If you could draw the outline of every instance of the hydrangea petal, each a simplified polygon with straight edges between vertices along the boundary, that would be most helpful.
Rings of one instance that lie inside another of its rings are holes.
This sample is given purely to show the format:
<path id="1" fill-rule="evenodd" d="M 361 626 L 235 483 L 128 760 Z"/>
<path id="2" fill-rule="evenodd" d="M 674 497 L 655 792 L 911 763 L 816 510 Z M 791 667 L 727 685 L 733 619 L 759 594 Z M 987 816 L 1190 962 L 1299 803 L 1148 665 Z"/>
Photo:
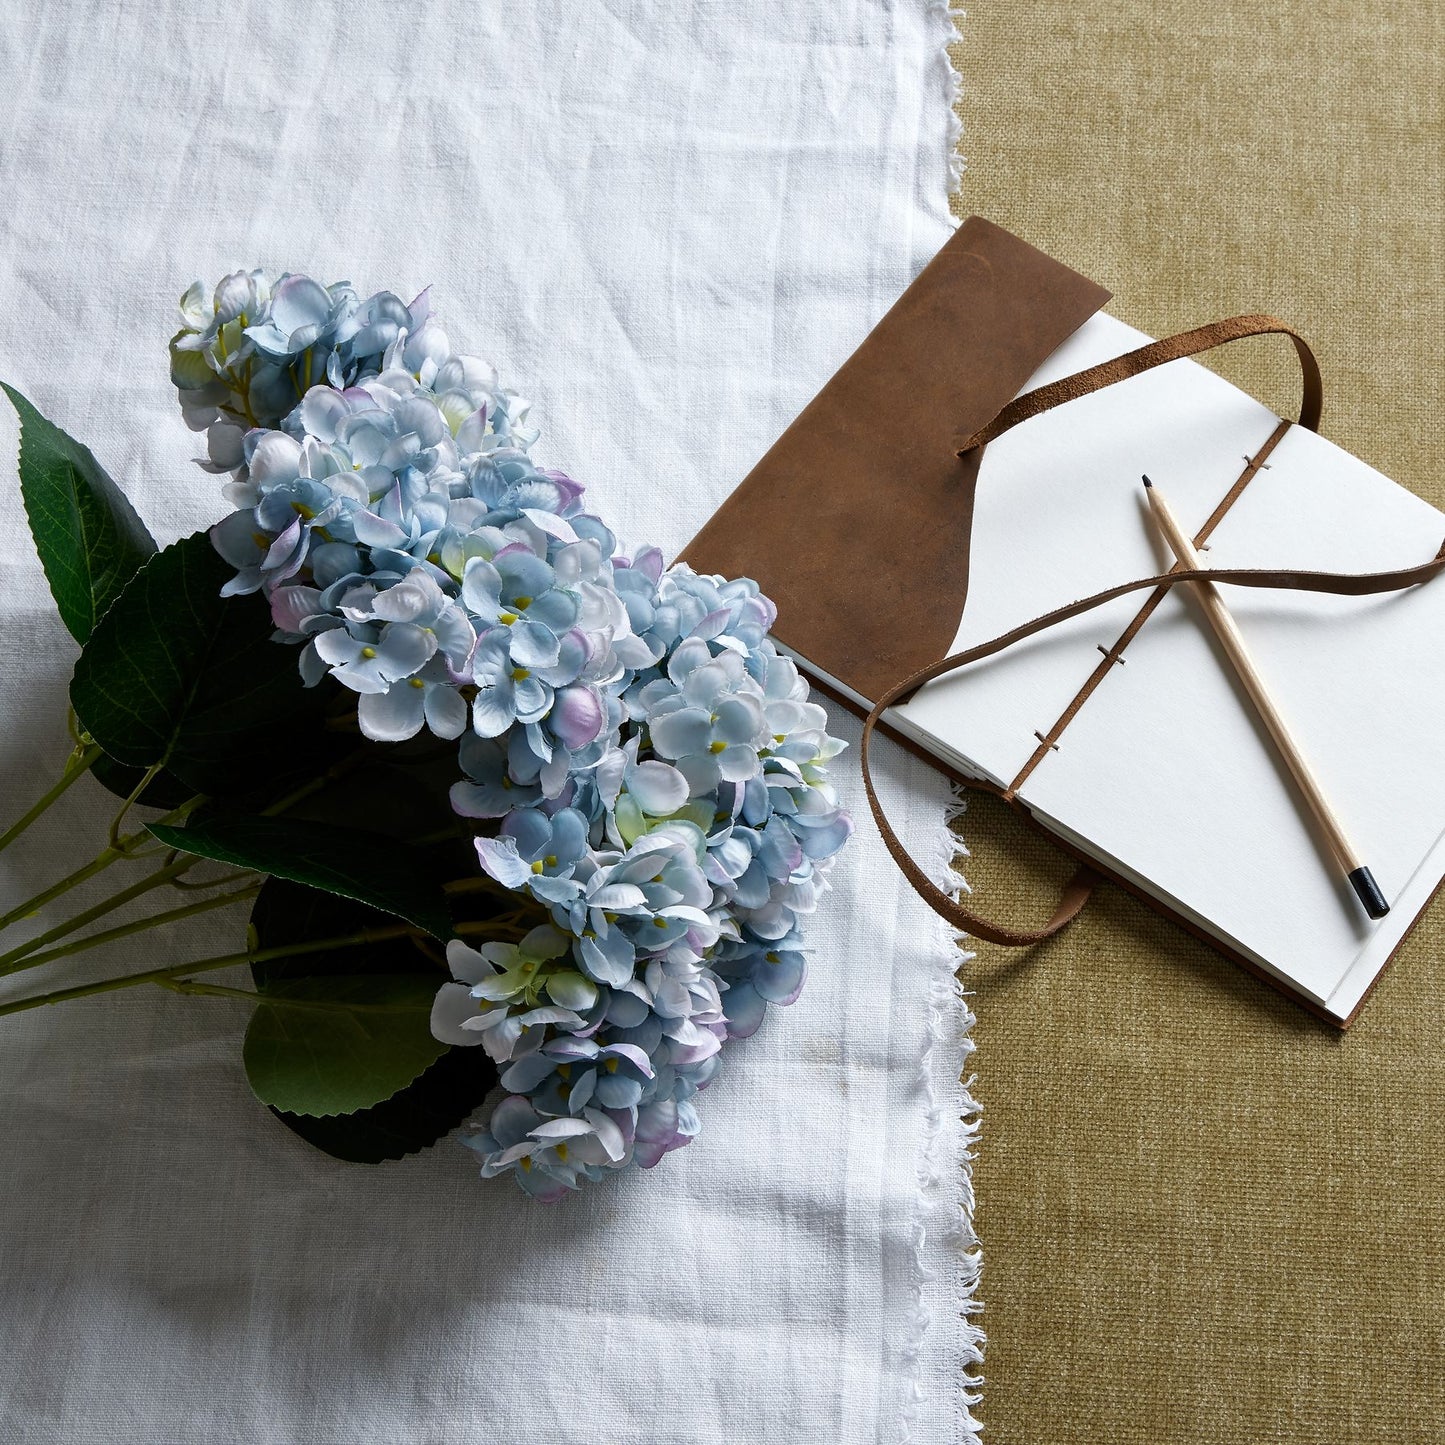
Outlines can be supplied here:
<path id="1" fill-rule="evenodd" d="M 653 748 L 663 758 L 676 759 L 705 752 L 711 742 L 712 722 L 708 713 L 699 708 L 684 708 L 657 719 L 651 724 L 650 735 Z"/>
<path id="2" fill-rule="evenodd" d="M 459 692 L 448 686 L 436 684 L 427 686 L 424 695 L 424 711 L 426 724 L 433 734 L 444 739 L 459 738 L 466 729 L 468 717 L 467 704 Z"/>
<path id="3" fill-rule="evenodd" d="M 462 1028 L 463 1021 L 476 1018 L 479 1006 L 465 984 L 448 982 L 441 985 L 432 1006 L 430 1024 L 433 1036 L 446 1043 L 467 1046 L 481 1045 L 482 1039 L 476 1032 Z"/>
<path id="4" fill-rule="evenodd" d="M 759 995 L 769 1001 L 781 1005 L 791 1004 L 799 996 L 806 977 L 806 959 L 800 951 L 770 951 L 754 969 L 752 982 Z"/>
<path id="5" fill-rule="evenodd" d="M 677 811 L 686 803 L 689 795 L 689 785 L 684 775 L 676 768 L 656 760 L 647 760 L 628 770 L 626 781 L 627 791 L 645 813 L 655 817 L 662 817 Z"/>
<path id="6" fill-rule="evenodd" d="M 475 845 L 482 866 L 489 875 L 508 888 L 521 889 L 532 876 L 530 865 L 519 856 L 516 844 L 511 838 L 492 839 L 488 838 L 476 838 Z"/>
<path id="7" fill-rule="evenodd" d="M 425 720 L 425 688 L 415 688 L 404 682 L 393 686 L 386 692 L 365 694 L 358 700 L 358 722 L 363 735 L 375 741 L 398 742 L 414 736 L 421 730 Z"/>

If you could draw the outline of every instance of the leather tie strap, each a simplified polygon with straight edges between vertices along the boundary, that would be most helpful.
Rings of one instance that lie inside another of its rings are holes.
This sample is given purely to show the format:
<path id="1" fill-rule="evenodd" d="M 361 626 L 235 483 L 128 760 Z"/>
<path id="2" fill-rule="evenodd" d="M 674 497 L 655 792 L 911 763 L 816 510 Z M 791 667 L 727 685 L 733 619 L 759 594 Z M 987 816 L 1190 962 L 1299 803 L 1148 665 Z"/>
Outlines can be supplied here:
<path id="1" fill-rule="evenodd" d="M 1233 341 L 1259 335 L 1284 334 L 1292 340 L 1302 369 L 1303 389 L 1299 425 L 1317 432 L 1322 409 L 1322 380 L 1317 361 L 1305 340 L 1287 323 L 1268 315 L 1243 315 L 1215 322 L 1150 344 L 1017 397 L 983 428 L 959 440 L 958 456 L 990 442 L 1023 421 L 1062 404 L 1140 374 L 1155 367 L 1198 354 Z"/>
<path id="2" fill-rule="evenodd" d="M 1361 596 L 1403 589 L 1429 580 L 1445 569 L 1444 544 L 1429 562 L 1393 571 L 1363 574 L 1257 569 L 1180 569 L 1116 585 L 1040 616 L 990 640 L 921 668 L 882 694 L 865 719 L 860 749 L 860 765 L 870 809 L 886 847 L 908 881 L 938 915 L 973 936 L 1005 946 L 1030 946 L 1059 932 L 1080 912 L 1099 876 L 1085 863 L 1064 887 L 1051 919 L 1034 930 L 1009 928 L 971 912 L 938 886 L 914 860 L 885 817 L 871 774 L 870 748 L 875 727 L 886 710 L 937 677 L 1000 652 L 1026 638 L 1134 592 L 1197 582 Z M 1283 333 L 1292 340 L 1302 369 L 1303 392 L 1299 424 L 1317 432 L 1322 408 L 1322 383 L 1318 364 L 1306 341 L 1286 323 L 1268 315 L 1248 315 L 1216 322 L 1148 345 L 1018 397 L 984 427 L 960 440 L 959 456 L 994 439 L 1028 418 L 1156 367 L 1248 336 Z M 965 787 L 1015 802 L 1011 791 L 979 779 L 959 779 Z"/>
<path id="3" fill-rule="evenodd" d="M 1362 574 L 1266 569 L 1180 569 L 1119 584 L 1041 615 L 1005 633 L 920 669 L 884 693 L 865 719 L 860 749 L 860 764 L 870 809 L 887 849 L 916 891 L 947 921 L 974 936 L 1008 946 L 1028 946 L 1059 931 L 1080 911 L 1096 878 L 1086 866 L 1070 881 L 1051 920 L 1039 930 L 1022 931 L 995 924 L 965 909 L 938 886 L 912 858 L 889 824 L 878 798 L 871 773 L 869 755 L 873 731 L 884 711 L 935 678 L 993 655 L 1048 628 L 1084 614 L 1130 593 L 1197 582 L 1360 596 L 1399 590 L 1426 582 L 1445 570 L 1445 545 L 1430 561 L 1398 570 Z M 966 787 L 1004 797 L 1006 790 L 979 780 L 965 780 Z"/>

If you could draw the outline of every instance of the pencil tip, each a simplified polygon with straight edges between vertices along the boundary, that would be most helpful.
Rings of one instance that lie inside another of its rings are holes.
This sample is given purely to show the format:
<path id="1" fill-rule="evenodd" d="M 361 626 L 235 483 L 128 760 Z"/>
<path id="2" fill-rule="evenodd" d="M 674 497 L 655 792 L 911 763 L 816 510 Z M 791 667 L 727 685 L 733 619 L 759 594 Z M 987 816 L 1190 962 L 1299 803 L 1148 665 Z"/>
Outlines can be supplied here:
<path id="1" fill-rule="evenodd" d="M 1142 478 L 1145 488 L 1152 488 L 1152 482 L 1145 474 Z"/>

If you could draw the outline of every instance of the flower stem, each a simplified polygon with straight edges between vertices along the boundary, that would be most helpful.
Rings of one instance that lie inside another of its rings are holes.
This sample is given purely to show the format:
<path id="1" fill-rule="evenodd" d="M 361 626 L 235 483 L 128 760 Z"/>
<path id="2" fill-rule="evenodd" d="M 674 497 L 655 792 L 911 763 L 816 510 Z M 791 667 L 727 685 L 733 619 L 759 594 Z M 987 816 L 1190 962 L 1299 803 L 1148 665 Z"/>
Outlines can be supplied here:
<path id="1" fill-rule="evenodd" d="M 175 850 L 138 851 L 149 835 L 147 828 L 129 835 L 115 836 L 93 860 L 55 884 L 0 916 L 0 931 L 35 913 L 46 905 L 123 858 L 148 857 Z M 264 817 L 282 813 L 344 774 L 367 756 L 361 748 L 262 811 Z M 5 836 L 5 841 L 14 836 L 35 817 L 101 755 L 102 749 L 86 748 L 82 766 L 76 764 L 58 786 Z M 196 795 L 154 821 L 163 824 L 180 822 L 206 799 L 203 795 Z M 116 827 L 152 776 L 161 769 L 159 764 L 153 768 L 127 801 L 116 821 Z M 192 858 L 170 877 L 176 877 L 200 860 Z M 168 872 L 172 864 L 161 870 Z"/>
<path id="2" fill-rule="evenodd" d="M 96 919 L 153 889 L 171 881 L 183 870 L 181 865 L 171 865 L 124 889 L 68 920 L 0 955 L 0 975 L 14 972 L 19 961 L 72 932 L 84 927 Z"/>
<path id="3" fill-rule="evenodd" d="M 259 881 L 227 893 L 220 894 L 103 931 L 46 952 L 37 952 L 43 945 L 62 937 L 149 890 L 169 883 L 180 869 L 194 865 L 195 859 L 164 869 L 65 924 L 57 927 L 0 957 L 0 977 L 27 970 L 138 933 L 255 896 L 261 887 Z"/>
<path id="4" fill-rule="evenodd" d="M 219 877 L 197 881 L 188 881 L 178 875 L 168 881 L 179 891 L 198 891 L 223 886 L 232 882 L 244 880 L 256 880 L 258 887 L 267 875 L 260 874 L 257 870 L 240 868 Z M 198 858 L 192 861 L 202 861 Z"/>
<path id="5" fill-rule="evenodd" d="M 0 1016 L 22 1012 L 34 1008 L 97 994 L 176 979 L 182 975 L 315 953 L 368 945 L 400 938 L 429 936 L 423 931 L 405 923 L 328 939 L 240 952 L 112 978 L 11 1001 L 0 1005 Z M 457 933 L 494 933 L 488 922 L 456 924 Z M 68 951 L 78 951 L 73 944 Z"/>
<path id="6" fill-rule="evenodd" d="M 108 846 L 90 862 L 45 890 L 15 907 L 0 917 L 0 931 L 37 912 L 47 904 L 105 869 L 123 855 L 119 849 Z"/>
<path id="7" fill-rule="evenodd" d="M 369 755 L 365 749 L 358 747 L 327 769 L 261 811 L 261 816 L 270 817 L 284 813 L 297 804 L 341 777 L 366 760 Z"/>
<path id="8" fill-rule="evenodd" d="M 517 890 L 510 889 L 485 874 L 447 881 L 442 887 L 448 895 L 454 895 L 478 892 L 489 892 L 513 901 L 520 896 Z"/>
<path id="9" fill-rule="evenodd" d="M 249 950 L 121 976 L 12 1001 L 0 1006 L 0 1016 L 81 997 L 174 979 L 182 975 L 318 952 L 361 946 L 403 937 L 421 932 L 410 925 L 399 925 L 367 930 L 340 937 L 258 950 Z"/>
<path id="10" fill-rule="evenodd" d="M 157 763 L 147 768 L 110 823 L 108 835 L 108 844 L 113 848 L 118 846 L 121 838 L 120 829 L 131 808 L 154 779 L 163 769 L 163 764 Z"/>
<path id="11" fill-rule="evenodd" d="M 18 837 L 52 805 L 77 779 L 84 775 L 103 754 L 103 750 L 97 745 L 78 745 L 68 760 L 60 780 L 39 799 L 23 816 L 0 836 L 0 851 Z"/>
<path id="12" fill-rule="evenodd" d="M 254 991 L 200 983 L 189 980 L 162 979 L 155 981 L 158 985 L 176 993 L 241 1000 L 254 1005 L 264 1003 L 271 1007 L 329 1012 L 418 1012 L 431 1007 L 430 1003 L 349 1003 L 294 999 L 278 995 L 264 994 Z"/>
<path id="13" fill-rule="evenodd" d="M 114 845 L 109 844 L 90 862 L 42 892 L 16 906 L 0 917 L 0 931 L 32 915 L 49 903 L 101 872 L 122 858 L 135 857 L 135 848 L 149 836 L 145 829 L 118 839 Z M 180 820 L 204 800 L 198 795 L 160 818 L 157 822 L 166 823 Z"/>

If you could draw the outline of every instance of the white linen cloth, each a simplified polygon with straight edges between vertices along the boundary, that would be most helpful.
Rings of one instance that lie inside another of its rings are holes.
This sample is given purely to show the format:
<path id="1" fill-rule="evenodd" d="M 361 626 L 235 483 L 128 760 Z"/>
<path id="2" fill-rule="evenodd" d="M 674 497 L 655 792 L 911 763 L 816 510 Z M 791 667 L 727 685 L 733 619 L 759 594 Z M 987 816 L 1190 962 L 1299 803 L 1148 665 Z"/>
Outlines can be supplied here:
<path id="1" fill-rule="evenodd" d="M 636 0 L 314 4 L 240 0 L 218 7 L 158 2 L 6 6 L 0 16 L 0 375 L 97 451 L 163 544 L 214 521 L 225 505 L 168 385 L 166 344 L 184 285 L 256 264 L 412 294 L 428 284 L 455 344 L 487 356 L 535 403 L 538 460 L 574 474 L 623 537 L 677 551 L 947 237 L 952 120 L 947 13 L 929 0 Z M 812 973 L 801 1000 L 729 1051 L 692 1147 L 549 1208 L 527 1201 L 509 1180 L 483 1182 L 455 1138 L 398 1164 L 350 1167 L 312 1151 L 251 1099 L 240 1065 L 243 1006 L 138 989 L 1 1019 L 0 1437 L 13 1442 L 515 1442 L 956 1441 L 973 1438 L 962 1373 L 980 1338 L 964 1314 L 978 1264 L 966 1215 L 965 1008 L 951 987 L 957 949 L 889 862 L 868 819 L 852 750 L 835 767 L 860 827 L 808 932 Z M 65 754 L 64 691 L 76 650 L 57 621 L 27 535 L 12 468 L 14 417 L 0 418 L 1 779 L 8 822 L 58 774 Z M 90 856 L 113 801 L 85 779 L 0 864 L 12 904 Z M 240 946 L 244 917 L 228 911 L 5 983 L 2 997 Z M 947 789 L 923 766 L 894 755 L 881 773 L 903 833 L 942 861 Z M 879 545 L 906 547 L 880 498 Z M 807 547 L 807 517 L 777 518 Z"/>

